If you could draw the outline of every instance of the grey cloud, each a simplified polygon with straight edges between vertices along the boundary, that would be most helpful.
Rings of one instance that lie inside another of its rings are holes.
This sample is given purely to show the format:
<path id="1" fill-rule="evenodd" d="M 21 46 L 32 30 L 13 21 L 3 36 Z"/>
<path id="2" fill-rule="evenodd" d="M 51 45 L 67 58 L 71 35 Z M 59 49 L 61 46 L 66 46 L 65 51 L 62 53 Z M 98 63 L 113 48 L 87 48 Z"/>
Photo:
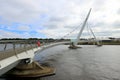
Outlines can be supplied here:
<path id="1" fill-rule="evenodd" d="M 92 24 L 92 23 L 90 24 L 94 27 L 101 27 L 105 25 L 107 23 L 101 22 L 99 22 L 97 23 Z"/>
<path id="2" fill-rule="evenodd" d="M 66 19 L 64 18 L 56 17 L 52 17 L 48 20 L 51 22 L 62 22 Z"/>
<path id="3" fill-rule="evenodd" d="M 64 26 L 64 28 L 71 29 L 71 30 L 80 29 L 82 25 L 83 24 L 75 24 L 73 25 L 68 25 Z"/>
<path id="4" fill-rule="evenodd" d="M 78 26 L 72 25 L 67 25 L 65 26 L 64 27 L 64 28 L 73 29 Z"/>
<path id="5" fill-rule="evenodd" d="M 112 28 L 119 28 L 120 30 L 120 21 L 117 21 L 113 22 L 112 26 L 114 27 Z"/>
<path id="6" fill-rule="evenodd" d="M 46 25 L 42 25 L 47 29 L 56 29 L 57 27 L 57 25 L 55 24 L 44 24 Z"/>
<path id="7" fill-rule="evenodd" d="M 62 28 L 65 24 L 64 23 L 66 19 L 66 18 L 59 17 L 55 16 L 56 17 L 51 17 L 47 22 L 43 24 L 44 27 L 48 29 L 55 29 L 61 27 L 62 24 Z"/>
<path id="8" fill-rule="evenodd" d="M 28 0 L 27 1 L 19 0 L 1 0 L 0 3 L 0 11 L 1 9 L 0 16 L 1 16 L 5 19 L 9 21 L 22 22 L 27 22 L 31 21 L 36 18 L 40 15 L 40 9 L 37 9 L 40 7 L 35 6 L 35 4 L 30 4 L 33 2 L 34 3 L 34 1 L 30 2 L 31 0 L 28 2 L 27 3 Z"/>
<path id="9" fill-rule="evenodd" d="M 53 21 L 49 20 L 47 22 L 42 24 L 43 27 L 47 29 L 55 29 L 59 27 L 58 25 L 61 24 L 57 21 L 55 21 L 51 20 Z"/>

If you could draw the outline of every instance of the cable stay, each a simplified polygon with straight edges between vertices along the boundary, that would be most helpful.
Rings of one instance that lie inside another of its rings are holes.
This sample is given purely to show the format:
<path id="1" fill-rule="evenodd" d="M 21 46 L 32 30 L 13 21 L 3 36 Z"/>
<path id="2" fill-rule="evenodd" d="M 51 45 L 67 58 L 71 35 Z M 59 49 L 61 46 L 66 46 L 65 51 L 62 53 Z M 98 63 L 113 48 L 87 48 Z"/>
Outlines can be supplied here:
<path id="1" fill-rule="evenodd" d="M 99 39 L 98 41 L 95 35 L 90 26 L 87 26 L 90 31 L 92 34 L 95 40 L 97 46 L 102 46 L 99 41 Z"/>

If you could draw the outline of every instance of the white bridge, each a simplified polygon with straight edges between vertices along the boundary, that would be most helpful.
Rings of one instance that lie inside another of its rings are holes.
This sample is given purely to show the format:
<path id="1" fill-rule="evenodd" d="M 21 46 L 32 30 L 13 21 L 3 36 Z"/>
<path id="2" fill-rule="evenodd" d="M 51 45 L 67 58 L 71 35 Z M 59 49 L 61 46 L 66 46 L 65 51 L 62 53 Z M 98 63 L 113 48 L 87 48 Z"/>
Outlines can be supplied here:
<path id="1" fill-rule="evenodd" d="M 18 47 L 20 48 L 15 48 L 15 46 L 14 44 L 12 51 L 11 49 L 3 51 L 0 52 L 0 75 L 4 74 L 5 73 L 13 68 L 19 63 L 23 60 L 25 61 L 29 60 L 27 61 L 31 60 L 32 61 L 35 55 L 36 52 L 37 54 L 37 51 L 41 51 L 48 48 L 56 45 L 68 43 L 68 41 L 65 41 L 61 42 L 54 42 L 45 44 L 39 47 L 35 44 L 32 44 L 28 46 Z M 4 43 L 5 46 L 2 46 L 6 48 L 6 43 L 5 45 Z M 26 45 L 28 44 L 23 44 Z"/>
<path id="2" fill-rule="evenodd" d="M 22 43 L 20 44 L 24 46 L 20 48 L 16 48 L 15 44 L 13 44 L 13 50 L 8 50 L 1 52 L 0 53 L 0 75 L 4 74 L 5 73 L 14 67 L 23 60 L 27 63 L 28 62 L 32 62 L 33 59 L 35 54 L 38 50 L 41 51 L 47 48 L 57 45 L 67 43 L 71 43 L 67 41 L 63 41 L 65 42 L 56 42 L 49 44 L 42 45 L 41 47 L 37 47 L 35 43 L 34 45 L 32 41 L 29 45 L 29 47 L 26 43 Z M 73 48 L 76 46 L 79 41 L 79 37 L 80 38 L 85 26 L 90 14 L 91 10 L 91 8 L 88 13 L 86 18 L 85 19 L 80 31 L 76 39 L 70 47 Z M 94 37 L 95 38 L 96 38 L 92 31 L 92 29 L 89 30 L 92 32 L 92 33 Z M 7 46 L 4 42 L 3 40 L 4 46 L 5 44 L 4 49 L 6 49 L 6 45 Z M 30 42 L 28 41 L 27 41 L 28 43 Z M 99 43 L 98 45 L 100 45 Z"/>

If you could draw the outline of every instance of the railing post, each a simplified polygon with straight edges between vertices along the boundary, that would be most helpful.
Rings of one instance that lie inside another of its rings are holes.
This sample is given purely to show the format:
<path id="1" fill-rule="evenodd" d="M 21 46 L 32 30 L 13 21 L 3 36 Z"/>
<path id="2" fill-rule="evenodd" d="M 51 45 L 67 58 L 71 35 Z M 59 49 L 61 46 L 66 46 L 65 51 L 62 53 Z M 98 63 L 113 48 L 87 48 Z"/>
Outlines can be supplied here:
<path id="1" fill-rule="evenodd" d="M 5 42 L 4 50 L 5 52 L 7 45 L 7 44 Z"/>
<path id="2" fill-rule="evenodd" d="M 24 43 L 25 52 L 28 54 L 27 49 L 28 49 L 27 46 L 27 42 Z"/>
<path id="3" fill-rule="evenodd" d="M 22 43 L 20 43 L 20 49 L 22 47 Z"/>
<path id="4" fill-rule="evenodd" d="M 34 51 L 33 48 L 32 44 L 30 42 L 30 45 L 33 51 Z"/>
<path id="5" fill-rule="evenodd" d="M 27 52 L 26 47 L 26 43 L 24 43 L 24 47 L 26 52 Z"/>
<path id="6" fill-rule="evenodd" d="M 15 53 L 15 55 L 18 59 L 16 48 L 16 47 L 15 43 L 13 43 L 13 49 Z"/>

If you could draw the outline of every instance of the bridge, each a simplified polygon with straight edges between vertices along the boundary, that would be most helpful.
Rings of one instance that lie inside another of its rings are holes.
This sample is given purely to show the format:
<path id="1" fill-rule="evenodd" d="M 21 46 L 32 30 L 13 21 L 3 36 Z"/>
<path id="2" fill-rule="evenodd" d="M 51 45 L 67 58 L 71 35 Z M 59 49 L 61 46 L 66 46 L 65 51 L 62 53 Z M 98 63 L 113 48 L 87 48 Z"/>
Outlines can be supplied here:
<path id="1" fill-rule="evenodd" d="M 2 41 L 0 42 L 3 46 L 4 47 L 2 52 L 1 50 L 0 53 L 0 75 L 1 75 L 5 73 L 14 67 L 19 63 L 22 61 L 24 61 L 26 63 L 32 63 L 33 61 L 34 56 L 35 54 L 38 50 L 41 51 L 50 47 L 61 44 L 68 43 L 68 40 L 67 42 L 65 41 L 61 42 L 63 41 L 57 42 L 45 43 L 45 44 L 43 43 L 40 47 L 36 45 L 36 41 L 32 40 L 33 41 L 26 41 L 28 40 L 20 41 L 22 40 L 16 41 L 17 40 L 13 41 Z M 80 31 L 76 39 L 72 43 L 69 47 L 71 49 L 75 49 L 80 47 L 75 46 L 78 44 L 79 40 L 79 38 L 80 38 L 85 26 L 90 14 L 91 10 L 91 8 L 88 13 L 86 18 L 85 19 Z M 10 44 L 8 45 L 12 44 L 12 49 L 6 49 L 8 44 Z M 39 65 L 39 67 L 43 69 L 43 67 L 40 67 Z M 92 33 L 93 33 L 91 29 L 90 29 Z M 94 36 L 95 38 L 95 35 Z"/>
<path id="2" fill-rule="evenodd" d="M 34 57 L 37 52 L 38 51 L 42 51 L 50 47 L 61 44 L 68 43 L 68 41 L 53 42 L 45 43 L 44 42 L 40 45 L 42 46 L 37 46 L 36 41 L 34 40 L 28 40 L 30 41 L 26 40 L 9 40 L 5 41 L 0 41 L 0 45 L 2 46 L 2 50 L 0 50 L 0 75 L 1 75 L 5 73 L 13 68 L 19 63 L 22 61 L 25 61 L 26 63 L 30 61 L 31 62 L 32 62 Z"/>

